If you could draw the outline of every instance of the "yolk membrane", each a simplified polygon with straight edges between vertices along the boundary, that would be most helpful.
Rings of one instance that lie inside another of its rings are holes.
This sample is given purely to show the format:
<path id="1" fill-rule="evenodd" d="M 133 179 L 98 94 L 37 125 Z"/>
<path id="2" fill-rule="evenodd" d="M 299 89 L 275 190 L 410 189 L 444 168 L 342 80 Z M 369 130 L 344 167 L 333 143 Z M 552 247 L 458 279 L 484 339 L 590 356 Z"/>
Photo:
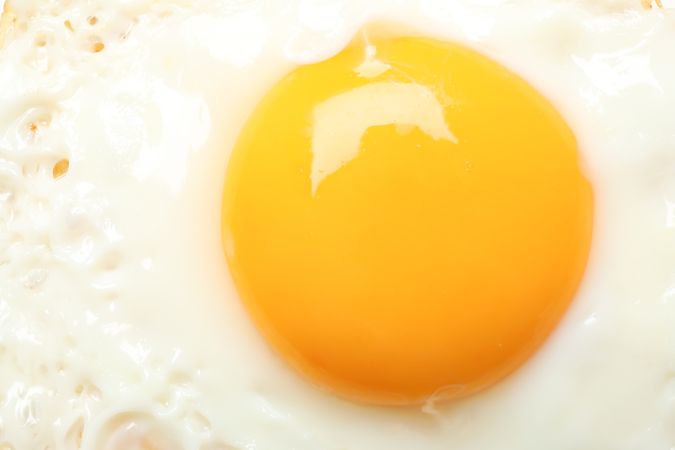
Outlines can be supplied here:
<path id="1" fill-rule="evenodd" d="M 520 77 L 475 51 L 454 44 L 423 38 L 389 38 L 351 47 L 327 61 L 298 68 L 285 77 L 265 96 L 246 124 L 233 151 L 226 180 L 223 213 L 223 239 L 229 265 L 241 297 L 262 333 L 283 358 L 316 384 L 355 401 L 393 405 L 402 405 L 469 395 L 494 384 L 527 360 L 556 326 L 578 288 L 589 253 L 593 211 L 592 188 L 580 169 L 575 137 L 554 107 Z"/>

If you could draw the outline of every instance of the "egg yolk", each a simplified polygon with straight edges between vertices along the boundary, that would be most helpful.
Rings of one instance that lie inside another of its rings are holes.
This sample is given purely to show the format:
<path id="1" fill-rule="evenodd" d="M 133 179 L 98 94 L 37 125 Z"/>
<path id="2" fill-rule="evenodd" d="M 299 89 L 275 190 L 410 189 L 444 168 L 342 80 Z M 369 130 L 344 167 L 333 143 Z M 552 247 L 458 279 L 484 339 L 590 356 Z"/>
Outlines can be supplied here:
<path id="1" fill-rule="evenodd" d="M 329 60 L 295 69 L 270 90 L 249 119 L 236 143 L 226 177 L 223 213 L 223 235 L 226 258 L 241 297 L 259 329 L 281 356 L 317 385 L 355 401 L 392 405 L 404 405 L 469 395 L 494 384 L 527 360 L 556 326 L 579 286 L 589 253 L 593 203 L 591 187 L 580 168 L 575 137 L 557 111 L 537 91 L 504 67 L 466 47 L 424 38 L 387 38 L 351 46 Z"/>

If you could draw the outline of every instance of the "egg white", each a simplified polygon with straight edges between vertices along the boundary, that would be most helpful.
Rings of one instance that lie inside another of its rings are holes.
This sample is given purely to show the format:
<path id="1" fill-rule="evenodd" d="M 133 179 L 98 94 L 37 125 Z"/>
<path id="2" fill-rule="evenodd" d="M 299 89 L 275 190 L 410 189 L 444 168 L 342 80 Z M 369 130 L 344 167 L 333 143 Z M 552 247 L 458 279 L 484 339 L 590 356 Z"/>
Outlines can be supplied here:
<path id="1" fill-rule="evenodd" d="M 643 11 L 638 0 L 463 0 L 327 1 L 185 0 L 64 1 L 16 0 L 4 18 L 0 66 L 0 449 L 103 449 L 142 448 L 143 438 L 163 449 L 225 450 L 230 449 L 469 449 L 660 449 L 675 446 L 675 138 L 672 125 L 675 106 L 675 67 L 672 63 L 675 16 L 666 10 Z M 368 22 L 387 23 L 391 31 L 457 40 L 495 58 L 528 80 L 556 105 L 575 131 L 596 196 L 596 226 L 591 261 L 582 287 L 562 325 L 532 361 L 500 385 L 479 395 L 444 406 L 430 402 L 421 409 L 386 409 L 351 404 L 309 386 L 271 352 L 249 322 L 229 278 L 220 241 L 220 198 L 230 149 L 248 114 L 270 86 L 296 65 L 321 60 L 337 52 Z M 68 159 L 68 173 L 55 180 L 53 165 Z"/>

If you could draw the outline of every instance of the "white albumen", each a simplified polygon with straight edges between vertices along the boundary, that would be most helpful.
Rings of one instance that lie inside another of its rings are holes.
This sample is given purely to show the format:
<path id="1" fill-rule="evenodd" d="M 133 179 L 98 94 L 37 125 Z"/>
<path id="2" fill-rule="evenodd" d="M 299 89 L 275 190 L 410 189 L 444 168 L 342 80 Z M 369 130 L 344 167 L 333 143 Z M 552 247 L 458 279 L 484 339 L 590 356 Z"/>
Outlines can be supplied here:
<path id="1" fill-rule="evenodd" d="M 530 449 L 659 450 L 675 447 L 675 32 L 675 17 L 667 11 L 642 11 L 638 0 L 402 0 L 398 1 L 94 0 L 12 0 L 15 21 L 0 52 L 0 450 L 103 450 L 147 448 L 201 450 L 253 449 L 266 450 Z M 557 105 L 577 134 L 597 198 L 596 231 L 590 267 L 576 301 L 556 333 L 532 361 L 496 388 L 460 402 L 407 410 L 354 405 L 312 388 L 274 357 L 249 323 L 228 276 L 220 244 L 220 197 L 229 150 L 256 101 L 295 64 L 320 60 L 340 50 L 362 24 L 372 19 L 398 24 L 392 30 L 458 40 L 494 57 L 530 81 Z M 69 171 L 58 180 L 52 177 L 54 163 L 69 159 Z"/>

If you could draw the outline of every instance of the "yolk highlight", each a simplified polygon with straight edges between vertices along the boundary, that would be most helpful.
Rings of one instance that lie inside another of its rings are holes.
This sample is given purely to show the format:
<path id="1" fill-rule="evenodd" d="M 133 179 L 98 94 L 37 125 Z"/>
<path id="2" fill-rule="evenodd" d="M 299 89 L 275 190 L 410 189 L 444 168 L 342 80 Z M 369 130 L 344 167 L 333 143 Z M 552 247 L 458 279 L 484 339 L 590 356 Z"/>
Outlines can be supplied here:
<path id="1" fill-rule="evenodd" d="M 593 204 L 591 187 L 580 170 L 575 137 L 553 106 L 518 76 L 476 52 L 457 45 L 421 38 L 391 38 L 351 47 L 327 61 L 298 68 L 278 83 L 261 102 L 239 136 L 229 168 L 224 195 L 223 234 L 227 258 L 242 299 L 262 333 L 286 360 L 315 383 L 352 400 L 382 404 L 415 404 L 430 398 L 462 397 L 492 385 L 518 367 L 536 350 L 555 327 L 573 297 L 584 272 L 591 239 Z"/>

